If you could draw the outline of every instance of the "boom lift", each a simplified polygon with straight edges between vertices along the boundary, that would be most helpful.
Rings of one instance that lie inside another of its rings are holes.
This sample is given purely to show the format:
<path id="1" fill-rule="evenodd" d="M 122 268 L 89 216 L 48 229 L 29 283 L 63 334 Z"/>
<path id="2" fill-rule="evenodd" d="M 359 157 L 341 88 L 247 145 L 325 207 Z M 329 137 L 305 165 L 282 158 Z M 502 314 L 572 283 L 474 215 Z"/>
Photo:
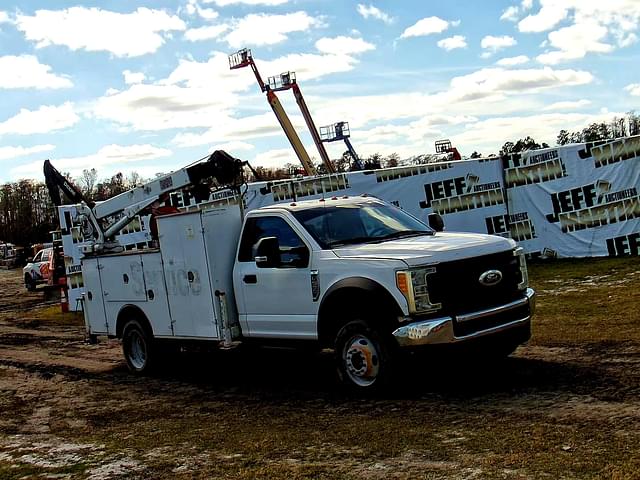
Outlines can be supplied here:
<path id="1" fill-rule="evenodd" d="M 437 140 L 435 143 L 435 147 L 436 153 L 449 153 L 453 156 L 451 158 L 454 160 L 461 160 L 462 158 L 459 152 L 456 147 L 453 147 L 451 142 L 448 138 L 443 140 Z"/>
<path id="2" fill-rule="evenodd" d="M 327 152 L 321 139 L 301 91 L 297 83 L 295 72 L 285 72 L 277 76 L 268 77 L 268 85 L 270 90 L 274 92 L 291 89 L 302 114 L 306 124 L 328 173 L 335 173 L 335 169 L 328 156 Z"/>
<path id="3" fill-rule="evenodd" d="M 77 217 L 73 221 L 81 224 L 84 238 L 91 240 L 81 248 L 84 254 L 91 254 L 112 251 L 118 251 L 123 248 L 112 239 L 124 227 L 133 220 L 135 216 L 154 203 L 164 199 L 172 192 L 182 189 L 192 189 L 195 197 L 199 199 L 209 198 L 211 188 L 204 181 L 211 178 L 215 179 L 219 185 L 237 188 L 243 183 L 243 168 L 247 163 L 233 157 L 220 149 L 209 155 L 188 166 L 163 176 L 99 203 L 91 202 L 46 159 L 44 166 L 44 174 L 52 201 L 57 205 L 61 205 L 60 190 L 73 202 L 77 202 Z"/>
<path id="4" fill-rule="evenodd" d="M 315 175 L 316 172 L 308 154 L 275 93 L 277 91 L 292 89 L 297 102 L 324 164 L 329 173 L 335 173 L 334 168 L 321 141 L 309 111 L 296 81 L 295 72 L 282 73 L 281 75 L 268 78 L 268 83 L 264 83 L 255 63 L 250 49 L 242 49 L 228 57 L 231 70 L 250 66 L 262 91 L 266 93 L 267 99 L 305 171 L 307 175 Z"/>
<path id="5" fill-rule="evenodd" d="M 348 122 L 339 122 L 332 125 L 325 126 L 320 128 L 320 137 L 323 142 L 331 142 L 343 140 L 344 141 L 353 160 L 354 170 L 364 170 L 364 165 L 358 156 L 349 139 L 350 135 L 350 131 Z"/>

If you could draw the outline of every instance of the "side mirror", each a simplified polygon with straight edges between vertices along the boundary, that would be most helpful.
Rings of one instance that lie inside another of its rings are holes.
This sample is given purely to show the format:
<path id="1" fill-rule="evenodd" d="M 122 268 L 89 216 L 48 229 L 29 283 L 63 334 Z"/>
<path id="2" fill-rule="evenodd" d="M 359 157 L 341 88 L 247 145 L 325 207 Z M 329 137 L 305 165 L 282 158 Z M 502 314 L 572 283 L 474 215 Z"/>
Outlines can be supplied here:
<path id="1" fill-rule="evenodd" d="M 276 237 L 262 237 L 257 243 L 255 247 L 255 259 L 257 267 L 262 268 L 271 268 L 279 266 L 281 262 L 279 242 Z"/>
<path id="2" fill-rule="evenodd" d="M 428 223 L 431 228 L 437 232 L 442 232 L 444 229 L 444 221 L 439 213 L 430 213 L 428 216 Z"/>

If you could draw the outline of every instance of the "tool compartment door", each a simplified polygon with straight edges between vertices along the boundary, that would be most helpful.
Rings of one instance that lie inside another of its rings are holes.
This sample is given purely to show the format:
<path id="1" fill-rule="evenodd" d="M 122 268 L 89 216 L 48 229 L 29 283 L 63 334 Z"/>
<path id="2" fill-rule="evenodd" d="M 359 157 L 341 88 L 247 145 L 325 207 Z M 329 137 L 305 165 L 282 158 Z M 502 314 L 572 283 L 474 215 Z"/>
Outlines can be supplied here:
<path id="1" fill-rule="evenodd" d="M 106 256 L 100 259 L 100 265 L 102 284 L 105 302 L 141 302 L 146 301 L 146 291 L 141 256 L 137 253 L 128 253 L 116 256 Z"/>
<path id="2" fill-rule="evenodd" d="M 98 258 L 85 258 L 81 260 L 82 266 L 82 273 L 85 293 L 83 305 L 85 324 L 91 334 L 104 334 L 108 333 L 108 324 L 106 316 L 104 302 L 100 273 L 100 267 Z"/>
<path id="3" fill-rule="evenodd" d="M 157 221 L 167 294 L 174 335 L 181 337 L 192 337 L 214 339 L 220 339 L 218 324 L 215 316 L 214 299 L 203 234 L 203 230 L 200 212 L 158 216 Z"/>

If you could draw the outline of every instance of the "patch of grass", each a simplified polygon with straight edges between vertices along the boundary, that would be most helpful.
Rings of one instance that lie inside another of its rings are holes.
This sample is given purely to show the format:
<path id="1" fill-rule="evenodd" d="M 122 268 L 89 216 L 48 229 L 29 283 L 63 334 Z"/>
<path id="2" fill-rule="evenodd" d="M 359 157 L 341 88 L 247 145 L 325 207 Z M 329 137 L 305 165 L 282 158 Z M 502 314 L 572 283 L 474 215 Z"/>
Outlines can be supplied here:
<path id="1" fill-rule="evenodd" d="M 84 318 L 82 312 L 72 312 L 62 313 L 60 305 L 49 306 L 19 311 L 15 311 L 11 313 L 11 320 L 24 328 L 33 328 L 41 325 L 80 326 L 84 325 Z"/>
<path id="2" fill-rule="evenodd" d="M 19 460 L 14 463 L 0 460 L 0 478 L 3 480 L 21 480 L 35 478 L 56 478 L 54 477 L 47 477 L 51 475 L 59 475 L 65 478 L 83 478 L 88 466 L 81 463 L 62 467 L 50 468 L 42 467 L 20 462 Z"/>
<path id="3" fill-rule="evenodd" d="M 538 293 L 536 314 L 533 321 L 534 331 L 532 343 L 542 345 L 562 345 L 595 342 L 622 342 L 629 341 L 640 342 L 640 289 L 637 284 L 640 279 L 640 257 L 625 258 L 577 260 L 562 260 L 545 263 L 535 263 L 530 266 L 530 283 Z"/>

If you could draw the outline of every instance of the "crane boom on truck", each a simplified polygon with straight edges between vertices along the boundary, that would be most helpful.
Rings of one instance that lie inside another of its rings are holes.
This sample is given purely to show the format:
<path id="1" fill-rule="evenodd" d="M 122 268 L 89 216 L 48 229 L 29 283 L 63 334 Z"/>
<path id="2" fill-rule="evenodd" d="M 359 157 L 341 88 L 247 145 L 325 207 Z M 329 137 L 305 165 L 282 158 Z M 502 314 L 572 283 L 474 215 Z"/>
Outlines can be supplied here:
<path id="1" fill-rule="evenodd" d="M 316 171 L 307 152 L 277 96 L 275 93 L 278 89 L 271 88 L 271 81 L 273 80 L 275 85 L 275 77 L 271 77 L 268 84 L 264 83 L 255 63 L 250 49 L 242 49 L 237 52 L 229 56 L 229 65 L 231 70 L 242 68 L 249 66 L 252 70 L 254 74 L 262 92 L 266 94 L 267 100 L 290 143 L 302 165 L 307 175 L 315 175 Z M 320 145 L 319 149 L 321 157 L 327 168 L 331 168 L 330 173 L 334 172 L 333 166 L 329 160 L 326 151 L 319 141 L 319 138 L 308 110 L 300 94 L 301 101 L 296 98 L 302 111 L 313 138 L 316 145 Z"/>
<path id="2" fill-rule="evenodd" d="M 77 207 L 78 217 L 73 221 L 82 225 L 84 238 L 90 240 L 82 247 L 85 254 L 107 251 L 121 248 L 117 243 L 112 241 L 113 237 L 128 224 L 144 209 L 166 197 L 169 193 L 183 189 L 192 189 L 196 198 L 208 198 L 210 191 L 209 186 L 202 182 L 212 177 L 221 185 L 238 185 L 242 174 L 242 167 L 247 163 L 232 157 L 224 151 L 215 151 L 209 156 L 205 157 L 190 165 L 160 177 L 99 203 L 95 203 L 85 198 L 80 191 L 53 166 L 49 160 L 45 161 L 43 170 L 47 185 L 54 204 L 61 205 L 59 189 L 71 200 L 78 203 Z"/>

